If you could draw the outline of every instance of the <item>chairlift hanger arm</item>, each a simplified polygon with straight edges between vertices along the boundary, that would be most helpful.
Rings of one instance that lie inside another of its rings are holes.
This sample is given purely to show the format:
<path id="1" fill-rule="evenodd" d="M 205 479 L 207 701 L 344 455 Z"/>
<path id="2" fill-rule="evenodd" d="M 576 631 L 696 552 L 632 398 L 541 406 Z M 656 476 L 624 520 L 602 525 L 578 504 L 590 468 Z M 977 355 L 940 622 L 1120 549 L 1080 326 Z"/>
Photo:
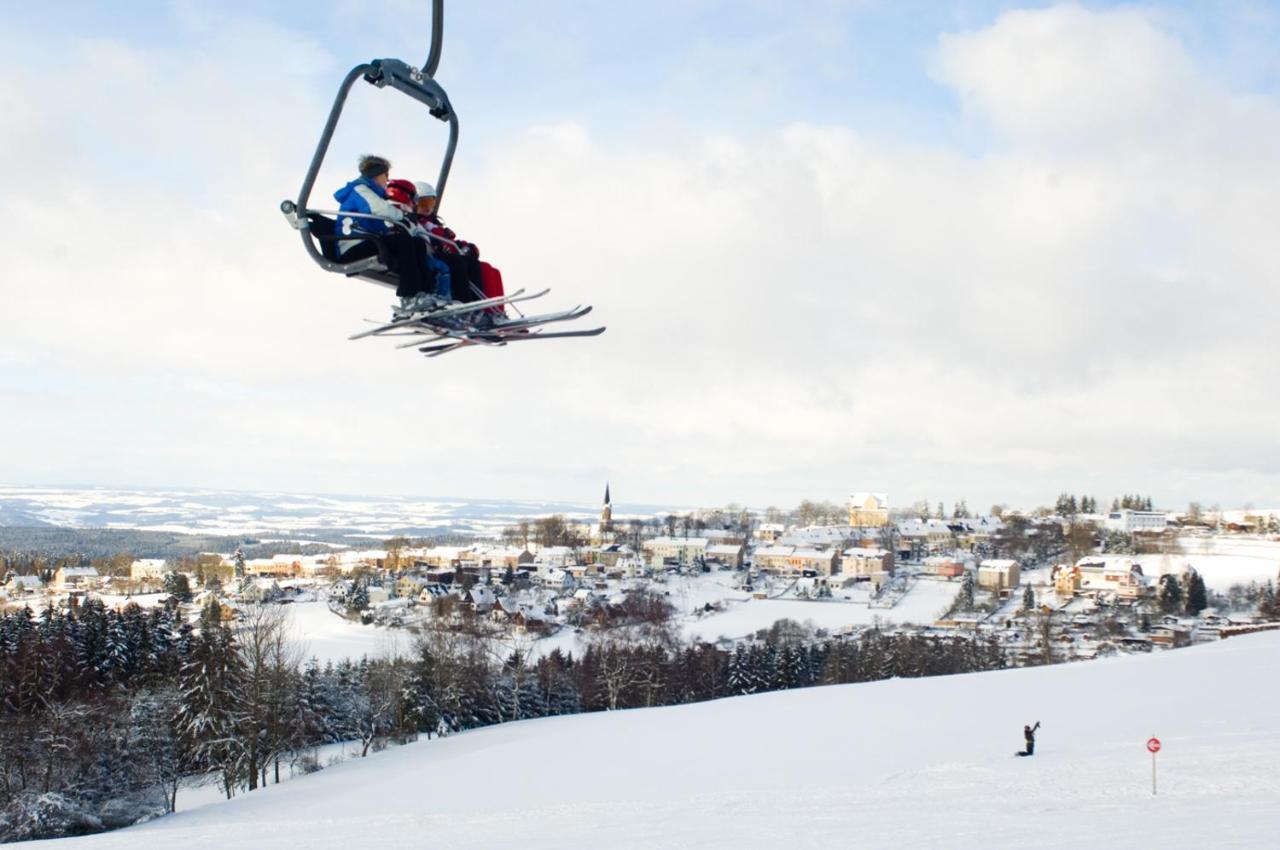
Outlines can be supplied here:
<path id="1" fill-rule="evenodd" d="M 432 27 L 432 35 L 429 56 L 423 67 L 423 72 L 428 76 L 434 78 L 441 58 L 443 30 L 443 0 L 433 0 Z"/>

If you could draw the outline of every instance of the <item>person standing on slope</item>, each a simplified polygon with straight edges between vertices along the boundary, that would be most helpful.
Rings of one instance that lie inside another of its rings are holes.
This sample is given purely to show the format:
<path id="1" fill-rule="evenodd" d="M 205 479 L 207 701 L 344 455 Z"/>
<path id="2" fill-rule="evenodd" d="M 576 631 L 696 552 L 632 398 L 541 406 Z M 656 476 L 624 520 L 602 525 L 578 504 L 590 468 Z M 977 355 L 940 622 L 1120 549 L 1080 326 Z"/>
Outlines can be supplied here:
<path id="1" fill-rule="evenodd" d="M 1038 720 L 1034 726 L 1024 726 L 1025 751 L 1017 753 L 1018 756 L 1030 756 L 1034 755 L 1035 741 L 1035 733 L 1041 724 Z"/>

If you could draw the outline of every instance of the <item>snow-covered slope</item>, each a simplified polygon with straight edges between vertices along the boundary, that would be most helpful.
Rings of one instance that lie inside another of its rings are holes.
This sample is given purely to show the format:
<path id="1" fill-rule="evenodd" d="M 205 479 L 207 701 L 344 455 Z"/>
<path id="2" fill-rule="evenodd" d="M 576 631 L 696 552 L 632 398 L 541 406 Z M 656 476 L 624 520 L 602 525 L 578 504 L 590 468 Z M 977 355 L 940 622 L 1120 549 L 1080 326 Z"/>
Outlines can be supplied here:
<path id="1" fill-rule="evenodd" d="M 835 848 L 1256 848 L 1280 846 L 1280 634 L 1261 634 L 1174 652 L 1034 669 L 784 692 L 697 705 L 528 721 L 404 747 L 263 791 L 117 833 L 57 842 L 59 847 L 212 849 L 351 848 Z M 1014 758 L 1024 722 L 1043 721 L 1036 757 Z M 1153 732 L 1162 738 L 1158 797 L 1151 794 L 1151 761 L 1143 744 Z"/>

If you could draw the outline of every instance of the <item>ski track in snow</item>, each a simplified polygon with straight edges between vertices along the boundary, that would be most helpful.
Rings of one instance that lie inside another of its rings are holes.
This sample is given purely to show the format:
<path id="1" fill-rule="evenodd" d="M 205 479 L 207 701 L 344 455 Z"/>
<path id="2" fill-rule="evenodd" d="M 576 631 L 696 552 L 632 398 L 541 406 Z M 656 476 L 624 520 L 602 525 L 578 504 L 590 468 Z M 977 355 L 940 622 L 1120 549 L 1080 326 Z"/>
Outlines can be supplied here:
<path id="1" fill-rule="evenodd" d="M 257 792 L 115 833 L 28 845 L 65 848 L 223 850 L 286 848 L 652 848 L 1009 848 L 1138 848 L 1192 850 L 1276 847 L 1280 829 L 1280 723 L 1276 711 L 1280 634 L 1261 634 L 1168 653 L 988 673 L 781 692 L 693 705 L 524 721 L 402 747 Z M 1016 758 L 1022 723 L 1043 720 L 1035 758 Z M 1161 736 L 1159 795 L 1152 797 L 1146 737 Z"/>

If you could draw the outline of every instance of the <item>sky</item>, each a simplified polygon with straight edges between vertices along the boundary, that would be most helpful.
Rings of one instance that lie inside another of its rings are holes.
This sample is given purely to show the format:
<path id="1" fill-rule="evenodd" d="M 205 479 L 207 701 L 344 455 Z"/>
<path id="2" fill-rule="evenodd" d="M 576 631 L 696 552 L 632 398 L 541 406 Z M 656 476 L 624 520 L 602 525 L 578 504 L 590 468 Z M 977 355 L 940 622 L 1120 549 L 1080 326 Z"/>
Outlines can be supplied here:
<path id="1" fill-rule="evenodd" d="M 553 288 L 537 310 L 591 303 L 603 337 L 424 357 L 347 336 L 390 311 L 387 290 L 319 270 L 277 210 L 298 188 L 339 81 L 351 66 L 382 55 L 423 62 L 430 38 L 426 2 L 261 3 L 28 4 L 3 10 L 0 50 L 11 59 L 0 89 L 0 157 L 8 172 L 0 232 L 0 482 L 593 501 L 607 479 L 618 503 L 792 505 L 804 498 L 840 501 L 856 490 L 888 491 L 891 502 L 1050 505 L 1057 493 L 1148 493 L 1162 506 L 1280 504 L 1280 400 L 1275 392 L 1280 283 L 1280 2 L 1082 3 L 670 0 L 638 4 L 551 0 L 448 4 L 439 74 L 462 120 L 461 143 L 442 209 L 447 221 L 503 271 L 509 288 Z M 446 132 L 407 97 L 361 85 L 354 93 L 319 181 L 321 199 L 352 176 L 359 153 L 388 155 L 396 177 L 434 178 Z"/>

